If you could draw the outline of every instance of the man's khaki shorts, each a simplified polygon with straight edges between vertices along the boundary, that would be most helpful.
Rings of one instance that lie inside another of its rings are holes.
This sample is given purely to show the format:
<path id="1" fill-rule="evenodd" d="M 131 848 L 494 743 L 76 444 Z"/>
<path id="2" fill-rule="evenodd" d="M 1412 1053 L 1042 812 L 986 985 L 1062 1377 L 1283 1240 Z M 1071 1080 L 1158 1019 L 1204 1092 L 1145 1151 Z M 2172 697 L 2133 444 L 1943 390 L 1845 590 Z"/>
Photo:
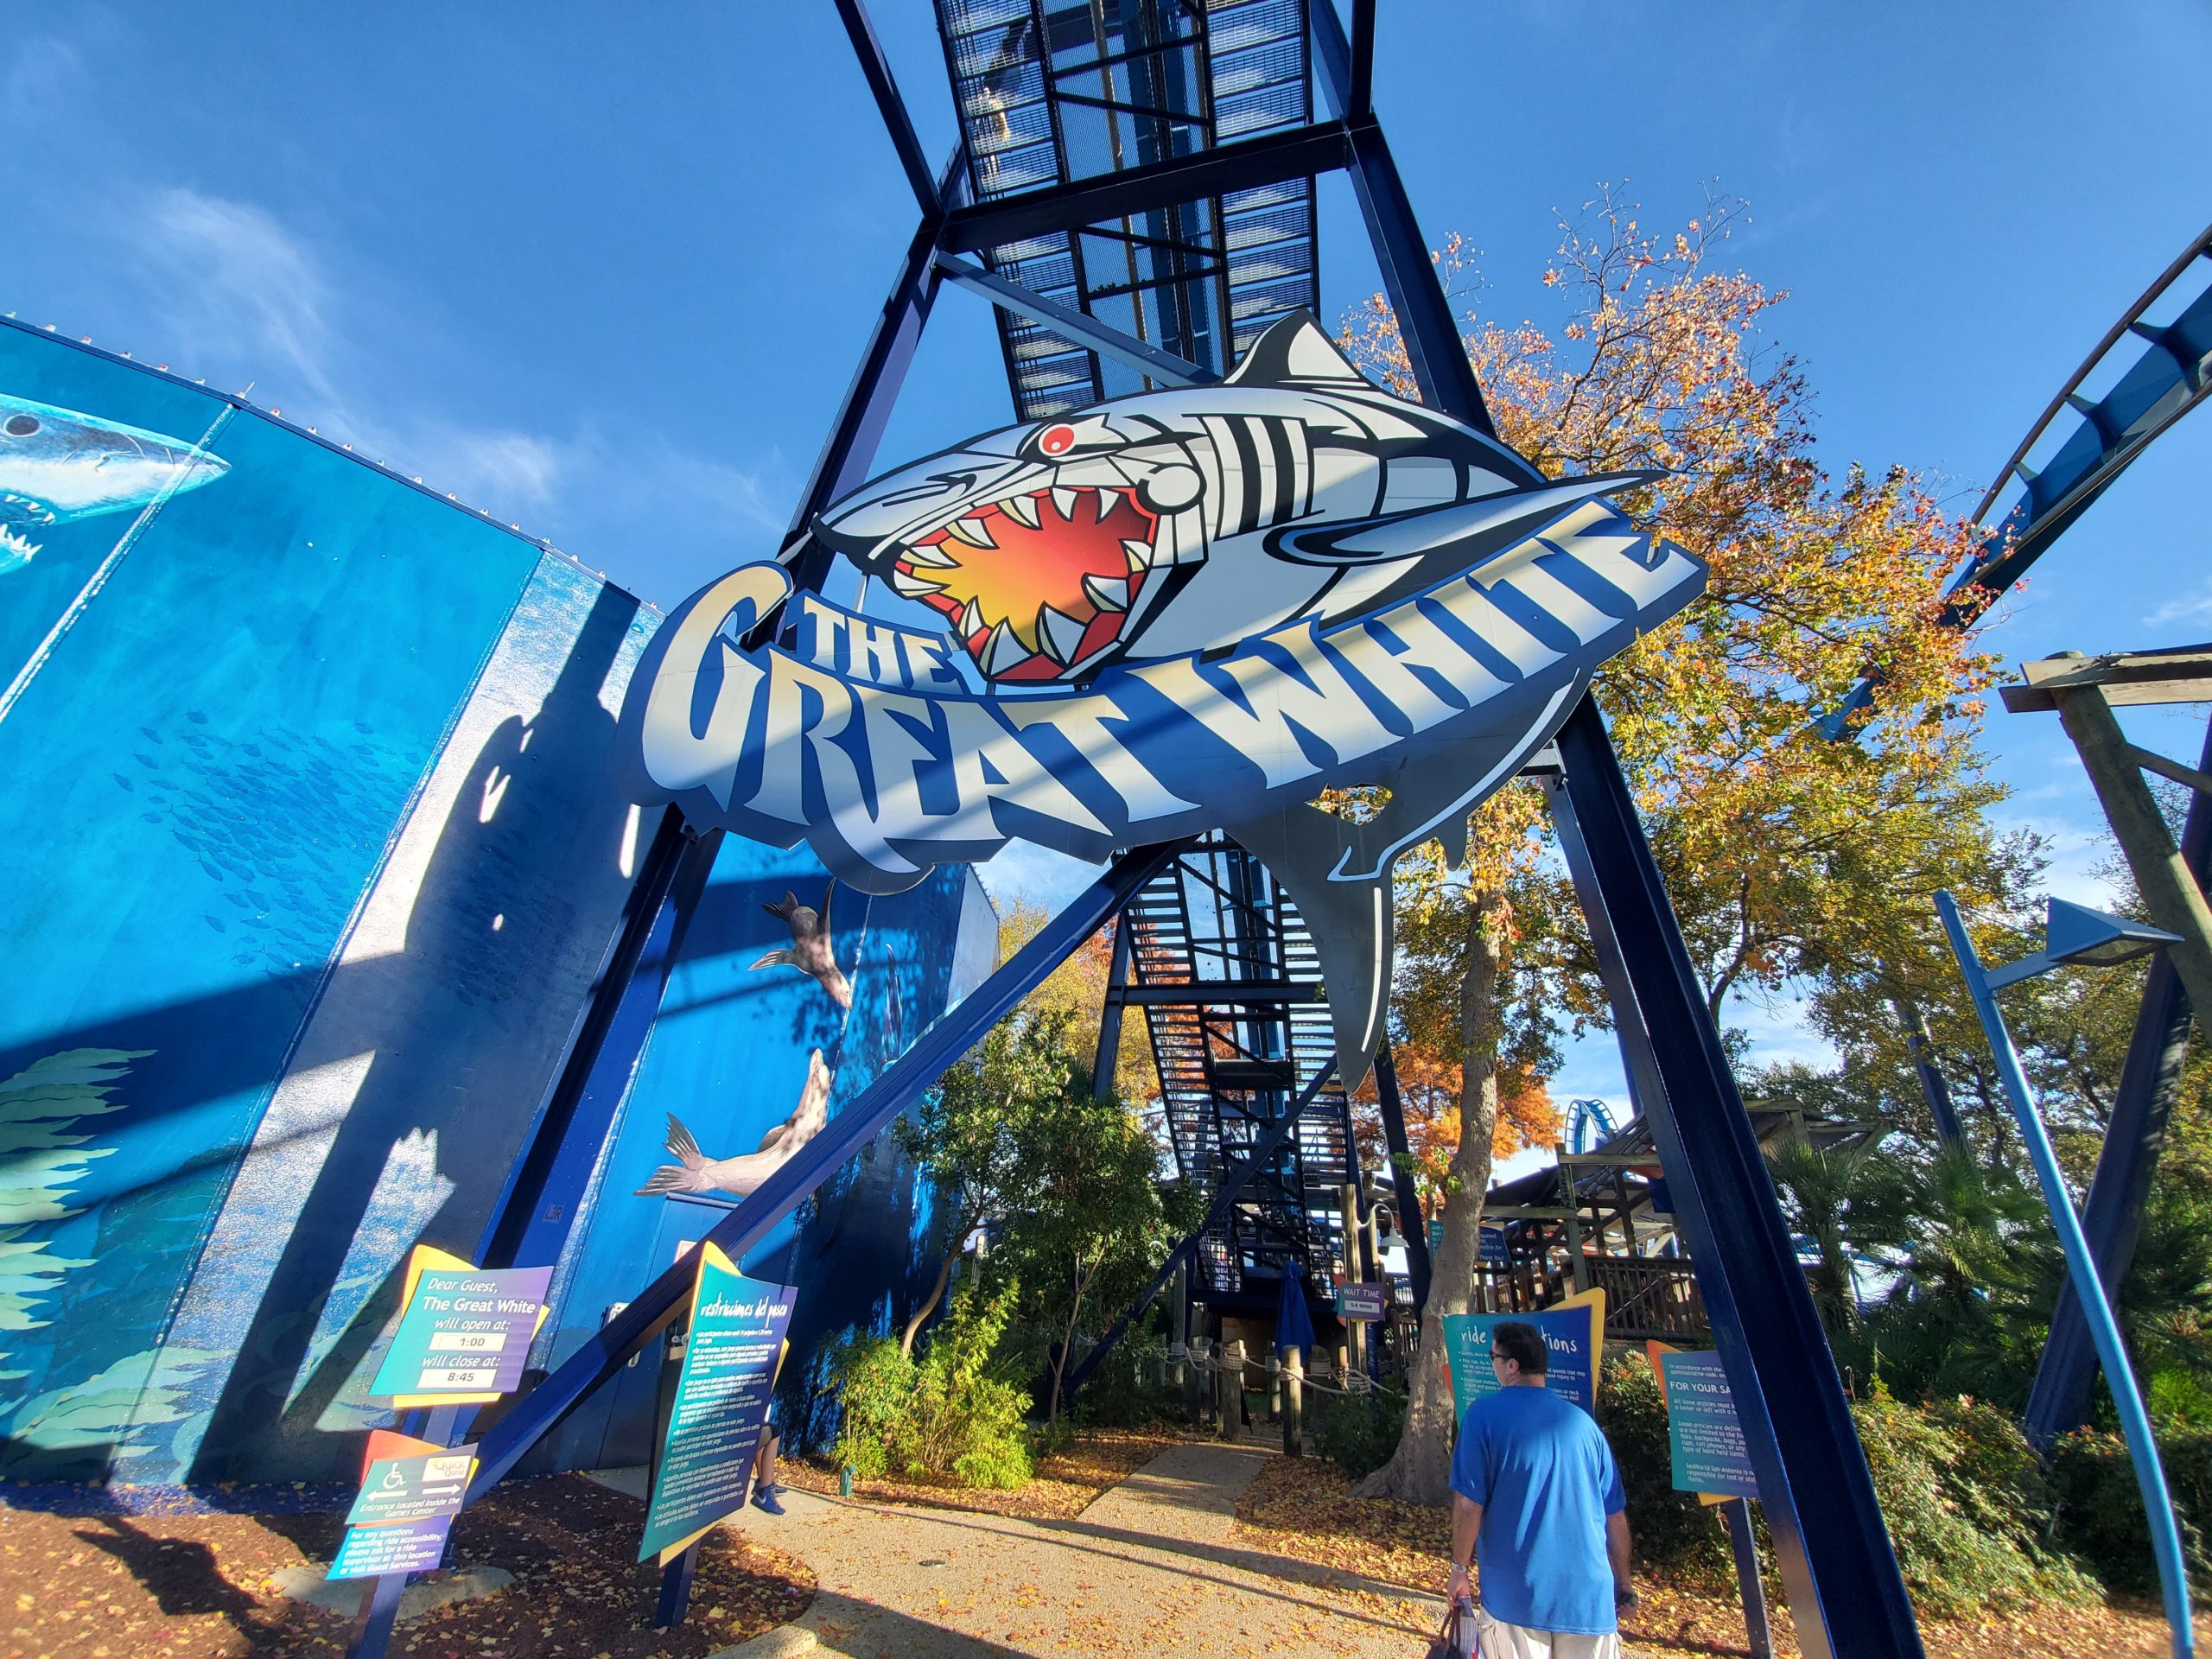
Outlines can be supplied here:
<path id="1" fill-rule="evenodd" d="M 1601 1635 L 1553 1633 L 1496 1620 L 1478 1605 L 1475 1616 L 1480 1659 L 1621 1659 L 1624 1652 L 1618 1632 Z"/>

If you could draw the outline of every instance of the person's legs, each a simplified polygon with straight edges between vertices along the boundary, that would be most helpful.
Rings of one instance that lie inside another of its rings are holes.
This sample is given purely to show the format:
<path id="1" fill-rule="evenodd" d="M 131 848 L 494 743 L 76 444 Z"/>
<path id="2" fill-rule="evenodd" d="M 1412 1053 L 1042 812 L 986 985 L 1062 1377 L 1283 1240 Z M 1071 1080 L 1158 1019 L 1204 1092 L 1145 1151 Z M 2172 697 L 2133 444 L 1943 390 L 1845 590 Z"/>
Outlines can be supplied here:
<path id="1" fill-rule="evenodd" d="M 771 1421 L 764 1424 L 753 1461 L 753 1490 L 751 1500 L 753 1505 L 772 1515 L 780 1516 L 785 1512 L 779 1500 L 783 1489 L 774 1480 L 780 1440 Z"/>

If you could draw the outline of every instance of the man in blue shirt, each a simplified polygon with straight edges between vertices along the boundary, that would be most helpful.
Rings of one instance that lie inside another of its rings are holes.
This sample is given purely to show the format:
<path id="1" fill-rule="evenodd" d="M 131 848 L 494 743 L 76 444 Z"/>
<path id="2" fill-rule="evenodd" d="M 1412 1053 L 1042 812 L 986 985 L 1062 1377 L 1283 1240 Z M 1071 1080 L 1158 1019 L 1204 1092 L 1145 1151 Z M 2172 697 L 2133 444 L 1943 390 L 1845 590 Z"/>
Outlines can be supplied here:
<path id="1" fill-rule="evenodd" d="M 1548 1353 L 1540 1331 L 1526 1322 L 1504 1322 L 1494 1329 L 1490 1358 L 1501 1388 L 1471 1404 L 1462 1421 L 1450 1478 L 1454 1497 L 1450 1599 L 1469 1600 L 1469 1562 L 1478 1556 L 1480 1598 L 1475 1618 L 1484 1659 L 1616 1659 L 1621 1654 L 1615 1610 L 1633 1602 L 1624 1486 L 1610 1446 L 1594 1421 L 1580 1407 L 1548 1391 Z"/>

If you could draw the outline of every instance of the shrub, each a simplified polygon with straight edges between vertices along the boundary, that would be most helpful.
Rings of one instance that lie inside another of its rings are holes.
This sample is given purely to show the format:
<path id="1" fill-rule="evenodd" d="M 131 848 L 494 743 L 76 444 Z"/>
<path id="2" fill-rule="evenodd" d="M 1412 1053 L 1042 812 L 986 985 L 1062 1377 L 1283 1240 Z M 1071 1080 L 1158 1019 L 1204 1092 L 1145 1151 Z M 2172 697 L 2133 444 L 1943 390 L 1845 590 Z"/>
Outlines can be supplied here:
<path id="1" fill-rule="evenodd" d="M 952 1478 L 972 1487 L 1019 1488 L 1034 1473 L 1024 1420 L 1030 1405 L 1028 1396 L 986 1371 L 992 1351 L 1005 1329 L 1013 1287 L 987 1296 L 972 1282 L 957 1294 L 948 1318 L 931 1334 L 918 1360 L 906 1357 L 889 1337 L 861 1338 L 841 1344 L 830 1369 L 841 1404 L 841 1423 L 831 1456 L 867 1478 L 888 1474 Z"/>
<path id="2" fill-rule="evenodd" d="M 839 1428 L 830 1452 L 833 1459 L 863 1478 L 880 1478 L 890 1471 L 890 1449 L 899 1426 L 914 1396 L 916 1364 L 891 1336 L 848 1337 L 837 1345 L 829 1362 L 830 1383 L 839 1402 Z"/>
<path id="3" fill-rule="evenodd" d="M 1083 1423 L 1116 1427 L 1142 1427 L 1164 1421 L 1171 1414 L 1171 1395 L 1159 1382 L 1166 1354 L 1166 1338 L 1156 1332 L 1131 1330 L 1087 1382 L 1071 1408 Z"/>
<path id="4" fill-rule="evenodd" d="M 1335 1394 L 1308 1388 L 1302 1396 L 1306 1419 L 1306 1437 L 1316 1453 L 1333 1461 L 1355 1480 L 1389 1462 L 1402 1435 L 1406 1408 L 1403 1396 L 1380 1390 L 1364 1394 Z"/>
<path id="5" fill-rule="evenodd" d="M 1920 1407 L 1900 1403 L 1878 1387 L 1872 1398 L 1853 1402 L 1853 1414 L 1901 1570 L 1918 1610 L 1940 1618 L 1956 1617 L 1999 1599 L 2082 1601 L 2094 1597 L 2094 1587 L 2069 1563 L 2046 1550 L 2050 1503 L 2027 1446 L 2009 1415 L 1964 1400 Z"/>
<path id="6" fill-rule="evenodd" d="M 2060 1536 L 2114 1589 L 2144 1592 L 2155 1589 L 2158 1580 L 2143 1503 L 2126 1444 L 2120 1435 L 2087 1428 L 2060 1439 L 2052 1447 L 2052 1475 L 2060 1499 Z M 2191 1580 L 2212 1587 L 2212 1562 L 2197 1522 L 2212 1509 L 2212 1428 L 2168 1421 L 2158 1427 L 2160 1452 L 2181 1529 Z"/>

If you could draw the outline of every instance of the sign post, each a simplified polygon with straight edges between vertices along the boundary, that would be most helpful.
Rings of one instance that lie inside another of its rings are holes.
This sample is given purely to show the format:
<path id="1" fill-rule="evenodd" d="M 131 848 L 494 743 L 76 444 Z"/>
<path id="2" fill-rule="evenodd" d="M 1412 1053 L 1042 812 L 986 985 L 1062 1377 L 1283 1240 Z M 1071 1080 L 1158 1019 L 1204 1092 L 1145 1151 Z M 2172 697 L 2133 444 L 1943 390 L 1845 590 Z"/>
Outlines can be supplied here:
<path id="1" fill-rule="evenodd" d="M 453 1514 L 458 1514 L 476 1466 L 474 1445 L 448 1453 L 460 1407 L 495 1402 L 519 1384 L 534 1335 L 545 1318 L 544 1297 L 553 1268 L 478 1269 L 464 1259 L 419 1244 L 409 1255 L 399 1325 L 368 1391 L 399 1408 L 429 1407 L 422 1439 L 372 1430 L 362 1496 L 348 1516 L 349 1533 L 328 1577 L 375 1577 L 347 1649 L 354 1659 L 380 1659 L 387 1648 L 407 1577 L 440 1565 Z M 423 1504 L 448 1501 L 444 1489 L 462 1457 L 467 1461 L 448 1510 L 421 1510 Z M 385 1486 L 396 1471 L 399 1484 Z"/>
<path id="2" fill-rule="evenodd" d="M 1720 1357 L 1717 1352 L 1681 1351 L 1652 1341 L 1646 1351 L 1660 1376 L 1667 1410 L 1674 1489 L 1697 1493 L 1701 1503 L 1718 1506 L 1729 1532 L 1751 1649 L 1755 1659 L 1772 1659 L 1771 1634 L 1749 1504 L 1759 1492 Z"/>

